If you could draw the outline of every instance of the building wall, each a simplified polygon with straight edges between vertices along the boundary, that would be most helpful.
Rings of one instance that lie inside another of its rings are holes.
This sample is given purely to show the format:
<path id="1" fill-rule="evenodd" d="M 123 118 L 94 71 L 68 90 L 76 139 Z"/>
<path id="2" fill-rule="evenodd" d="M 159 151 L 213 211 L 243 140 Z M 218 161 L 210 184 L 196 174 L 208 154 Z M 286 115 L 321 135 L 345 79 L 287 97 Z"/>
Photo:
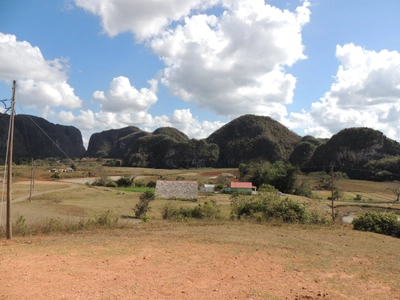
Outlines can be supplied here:
<path id="1" fill-rule="evenodd" d="M 198 185 L 197 181 L 167 181 L 157 180 L 156 185 L 156 192 L 155 192 L 157 196 L 163 199 L 175 199 L 194 200 L 198 200 Z"/>

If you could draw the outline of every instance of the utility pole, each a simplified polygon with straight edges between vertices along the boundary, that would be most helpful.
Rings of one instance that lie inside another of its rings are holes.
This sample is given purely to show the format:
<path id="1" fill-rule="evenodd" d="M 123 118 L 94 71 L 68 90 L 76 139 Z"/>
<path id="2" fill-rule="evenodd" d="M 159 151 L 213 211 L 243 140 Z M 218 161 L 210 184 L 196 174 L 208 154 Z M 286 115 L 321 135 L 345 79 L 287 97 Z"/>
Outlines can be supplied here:
<path id="1" fill-rule="evenodd" d="M 331 201 L 332 217 L 332 221 L 334 224 L 335 219 L 335 215 L 334 200 L 334 178 L 333 165 L 331 168 Z"/>
<path id="2" fill-rule="evenodd" d="M 31 175 L 30 190 L 30 198 L 29 202 L 33 201 L 32 200 L 32 193 L 34 186 L 34 161 L 32 157 L 31 166 Z"/>
<path id="3" fill-rule="evenodd" d="M 7 198 L 6 221 L 6 239 L 11 239 L 12 238 L 11 217 L 11 195 L 12 173 L 12 162 L 13 146 L 14 124 L 14 111 L 15 101 L 16 83 L 16 79 L 13 82 L 13 87 L 11 103 L 10 124 L 8 142 L 7 168 Z"/>

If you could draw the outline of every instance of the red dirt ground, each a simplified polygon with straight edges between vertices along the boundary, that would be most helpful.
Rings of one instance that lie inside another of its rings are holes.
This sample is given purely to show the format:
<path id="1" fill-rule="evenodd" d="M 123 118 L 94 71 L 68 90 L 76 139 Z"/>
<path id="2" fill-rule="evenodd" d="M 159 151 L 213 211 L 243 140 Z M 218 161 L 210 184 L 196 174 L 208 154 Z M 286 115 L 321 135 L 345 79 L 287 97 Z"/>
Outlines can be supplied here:
<path id="1" fill-rule="evenodd" d="M 395 297 L 387 286 L 369 281 L 356 280 L 346 273 L 318 274 L 308 274 L 301 270 L 289 270 L 284 266 L 287 262 L 284 257 L 270 252 L 266 249 L 259 249 L 246 245 L 223 243 L 195 242 L 190 239 L 175 239 L 166 232 L 156 237 L 145 235 L 139 237 L 125 236 L 125 231 L 112 231 L 112 236 L 101 234 L 91 233 L 63 236 L 20 238 L 0 242 L 0 268 L 2 272 L 0 279 L 0 299 L 400 299 Z M 354 296 L 343 294 L 329 283 L 333 279 L 349 288 L 354 287 Z"/>

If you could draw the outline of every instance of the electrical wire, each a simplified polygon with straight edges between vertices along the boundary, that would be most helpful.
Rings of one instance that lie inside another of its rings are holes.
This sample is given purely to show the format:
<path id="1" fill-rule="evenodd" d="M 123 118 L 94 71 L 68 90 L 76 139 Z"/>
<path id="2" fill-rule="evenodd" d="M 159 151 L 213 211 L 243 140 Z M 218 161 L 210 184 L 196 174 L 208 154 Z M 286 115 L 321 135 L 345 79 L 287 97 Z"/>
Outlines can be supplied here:
<path id="1" fill-rule="evenodd" d="M 29 114 L 27 114 L 19 103 L 21 102 L 19 101 L 16 103 L 23 113 L 24 112 L 28 119 L 44 134 L 62 153 L 71 163 L 75 163 L 74 162 L 65 152 L 50 136 L 34 121 Z M 17 97 L 19 100 L 19 95 L 17 90 Z"/>

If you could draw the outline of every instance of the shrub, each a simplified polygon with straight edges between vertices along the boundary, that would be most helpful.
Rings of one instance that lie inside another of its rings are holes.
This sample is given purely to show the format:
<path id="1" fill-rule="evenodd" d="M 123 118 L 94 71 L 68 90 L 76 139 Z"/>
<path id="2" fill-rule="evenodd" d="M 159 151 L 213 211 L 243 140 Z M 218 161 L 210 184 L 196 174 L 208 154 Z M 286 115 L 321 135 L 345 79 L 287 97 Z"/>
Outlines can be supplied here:
<path id="1" fill-rule="evenodd" d="M 154 200 L 155 199 L 155 195 L 153 191 L 148 190 L 148 191 L 145 192 L 140 196 L 139 201 L 135 206 L 133 210 L 134 210 L 136 219 L 137 218 L 142 218 L 143 220 L 143 216 L 146 216 L 147 212 L 150 212 L 151 210 L 150 205 L 149 207 L 150 202 Z"/>
<path id="2" fill-rule="evenodd" d="M 146 187 L 155 188 L 156 186 L 156 182 L 154 181 L 149 181 L 146 185 Z"/>
<path id="3" fill-rule="evenodd" d="M 58 172 L 56 172 L 52 174 L 51 177 L 53 179 L 59 179 L 63 176 Z"/>
<path id="4" fill-rule="evenodd" d="M 295 189 L 293 193 L 295 195 L 303 196 L 305 197 L 312 198 L 312 188 L 310 183 L 302 181 L 301 185 L 295 187 Z"/>
<path id="5" fill-rule="evenodd" d="M 214 190 L 217 191 L 222 191 L 224 189 L 224 185 L 222 183 L 218 183 L 220 184 L 215 185 Z"/>
<path id="6" fill-rule="evenodd" d="M 144 181 L 143 180 L 139 180 L 134 182 L 135 187 L 145 187 L 146 185 Z"/>
<path id="7" fill-rule="evenodd" d="M 45 233 L 58 232 L 62 232 L 64 227 L 62 222 L 60 219 L 48 218 L 41 229 L 41 232 L 47 234 Z"/>
<path id="8" fill-rule="evenodd" d="M 117 187 L 117 183 L 114 181 L 107 181 L 105 184 L 106 187 Z"/>
<path id="9" fill-rule="evenodd" d="M 241 219 L 241 217 L 252 217 L 255 213 L 260 212 L 263 210 L 263 206 L 265 205 L 262 200 L 257 197 L 247 197 L 243 195 L 236 194 L 232 194 L 231 199 L 231 211 L 230 215 L 232 219 L 236 218 L 237 219 Z"/>
<path id="10" fill-rule="evenodd" d="M 400 236 L 400 223 L 397 219 L 397 215 L 393 213 L 383 213 L 367 211 L 357 215 L 357 216 L 353 221 L 353 228 L 356 230 L 378 233 L 388 235 Z"/>
<path id="11" fill-rule="evenodd" d="M 174 207 L 170 201 L 161 209 L 162 219 L 171 219 L 177 221 L 187 220 L 188 218 L 203 219 L 217 219 L 221 218 L 221 211 L 220 207 L 214 199 L 209 202 L 204 202 L 204 204 L 199 204 L 194 207 Z"/>
<path id="12" fill-rule="evenodd" d="M 99 177 L 101 178 L 96 178 L 92 184 L 90 185 L 94 186 L 98 186 L 113 187 L 117 187 L 117 183 L 114 181 L 110 180 L 106 177 Z"/>
<path id="13" fill-rule="evenodd" d="M 106 182 L 107 181 L 101 178 L 96 178 L 92 183 L 91 185 L 94 186 L 105 186 Z"/>
<path id="14" fill-rule="evenodd" d="M 241 219 L 242 217 L 268 221 L 269 220 L 276 220 L 288 223 L 300 223 L 323 224 L 328 223 L 325 217 L 320 215 L 315 211 L 309 212 L 306 205 L 295 202 L 289 198 L 281 199 L 273 193 L 260 193 L 260 195 L 248 197 L 242 195 L 232 196 L 231 199 L 231 219 Z"/>
<path id="15" fill-rule="evenodd" d="M 116 182 L 117 186 L 120 187 L 130 187 L 132 184 L 134 180 L 134 177 L 128 176 L 122 176 L 124 177 L 120 177 Z"/>
<path id="16" fill-rule="evenodd" d="M 24 236 L 28 234 L 28 227 L 26 223 L 26 219 L 22 216 L 19 216 L 13 224 L 12 228 L 13 232 L 13 234 L 17 235 Z"/>
<path id="17" fill-rule="evenodd" d="M 117 217 L 113 218 L 111 215 L 111 211 L 109 210 L 108 210 L 93 218 L 95 219 L 91 220 L 92 225 L 95 225 L 95 227 L 106 227 L 110 228 L 116 225 L 118 219 Z"/>

